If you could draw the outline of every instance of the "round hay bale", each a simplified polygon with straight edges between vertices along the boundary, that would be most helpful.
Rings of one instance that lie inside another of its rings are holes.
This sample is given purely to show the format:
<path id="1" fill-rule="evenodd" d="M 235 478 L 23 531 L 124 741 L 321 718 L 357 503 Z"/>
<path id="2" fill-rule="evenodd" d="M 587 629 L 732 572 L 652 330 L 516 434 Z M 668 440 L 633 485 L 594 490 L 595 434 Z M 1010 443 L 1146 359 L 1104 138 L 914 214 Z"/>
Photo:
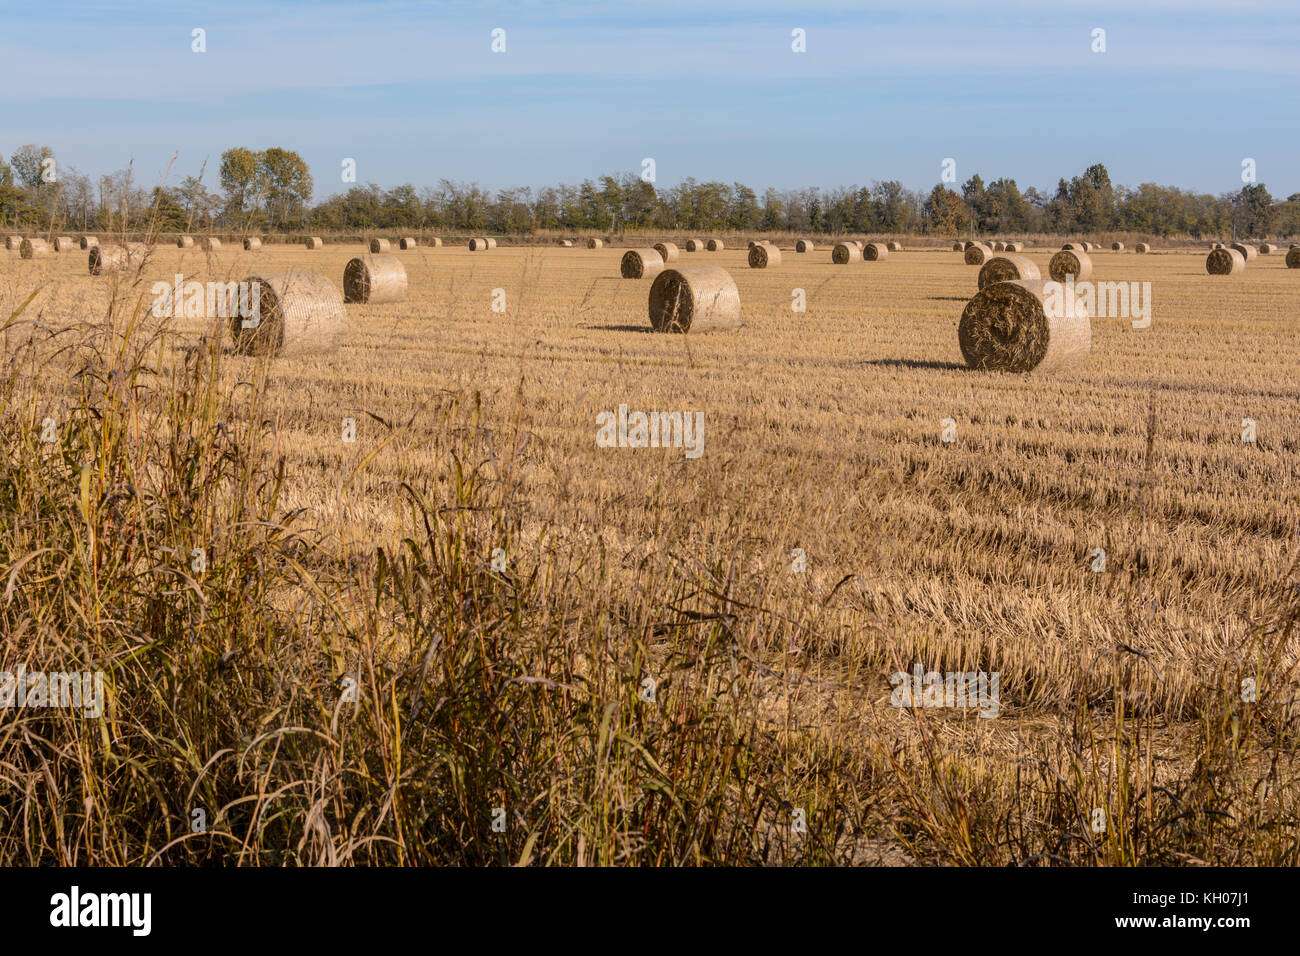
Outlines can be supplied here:
<path id="1" fill-rule="evenodd" d="M 487 238 L 485 241 L 488 250 L 492 250 L 498 248 L 498 243 L 497 239 L 493 238 Z M 573 245 L 570 241 L 569 246 Z"/>
<path id="2" fill-rule="evenodd" d="M 1229 275 L 1244 272 L 1246 265 L 1246 258 L 1236 247 L 1211 250 L 1206 259 L 1206 270 L 1209 275 Z"/>
<path id="3" fill-rule="evenodd" d="M 1271 243 L 1262 243 L 1258 249 L 1258 253 L 1262 255 L 1271 254 L 1276 251 L 1278 247 Z"/>
<path id="4" fill-rule="evenodd" d="M 655 244 L 653 248 L 659 253 L 665 264 L 678 261 L 681 252 L 673 242 L 660 242 Z"/>
<path id="5" fill-rule="evenodd" d="M 993 283 L 1008 281 L 1029 281 L 1041 279 L 1041 274 L 1037 265 L 1026 256 L 1013 253 L 1005 253 L 991 257 L 981 268 L 976 281 L 980 290 Z"/>
<path id="6" fill-rule="evenodd" d="M 1292 246 L 1288 251 L 1285 260 L 1285 264 L 1287 268 L 1295 269 L 1300 268 L 1300 247 L 1296 246 Z"/>
<path id="7" fill-rule="evenodd" d="M 82 236 L 79 240 L 80 249 L 87 250 L 92 247 L 100 245 L 97 237 L 93 236 Z"/>
<path id="8" fill-rule="evenodd" d="M 649 291 L 649 315 L 652 328 L 657 332 L 675 332 L 706 331 L 734 328 L 740 324 L 741 306 L 739 294 L 734 281 L 724 269 L 714 266 L 685 266 L 675 269 L 666 269 L 657 276 Z"/>
<path id="9" fill-rule="evenodd" d="M 569 248 L 573 247 L 573 241 L 565 239 L 561 239 L 557 241 L 557 246 L 565 248 Z M 493 242 L 490 239 L 489 242 Z"/>
<path id="10" fill-rule="evenodd" d="M 1248 244 L 1239 243 L 1232 243 L 1228 248 L 1238 251 L 1244 258 L 1248 262 L 1257 259 L 1258 251 L 1255 247 Z"/>
<path id="11" fill-rule="evenodd" d="M 903 249 L 901 242 L 897 241 L 891 241 L 886 244 L 886 248 L 892 252 L 901 252 Z"/>
<path id="12" fill-rule="evenodd" d="M 587 249 L 599 249 L 603 247 L 603 241 L 598 238 L 589 238 L 587 241 Z"/>
<path id="13" fill-rule="evenodd" d="M 956 251 L 961 252 L 965 250 L 965 245 L 960 241 L 953 242 L 952 251 Z"/>
<path id="14" fill-rule="evenodd" d="M 402 237 L 399 242 L 399 250 L 408 251 L 417 248 L 418 244 L 417 239 L 413 237 Z"/>
<path id="15" fill-rule="evenodd" d="M 776 246 L 766 243 L 758 243 L 749 250 L 748 257 L 748 263 L 751 268 L 766 268 L 781 265 L 781 253 Z"/>
<path id="16" fill-rule="evenodd" d="M 1224 248 L 1224 244 L 1215 242 L 1217 243 L 1212 243 L 1210 248 L 1213 250 L 1222 249 Z"/>
<path id="17" fill-rule="evenodd" d="M 628 279 L 652 278 L 660 274 L 665 267 L 664 260 L 658 251 L 653 248 L 631 249 L 623 255 L 620 268 L 622 277 Z"/>
<path id="18" fill-rule="evenodd" d="M 707 251 L 712 252 L 722 251 L 725 247 L 723 241 L 716 239 L 711 239 L 707 241 L 706 246 Z"/>
<path id="19" fill-rule="evenodd" d="M 813 251 L 815 247 L 813 242 L 808 240 L 801 239 L 796 241 L 795 246 L 796 253 L 805 253 Z"/>
<path id="20" fill-rule="evenodd" d="M 982 266 L 993 254 L 992 248 L 982 243 L 976 243 L 966 249 L 964 260 L 967 265 L 978 265 Z"/>
<path id="21" fill-rule="evenodd" d="M 487 240 L 477 238 L 469 240 L 468 247 L 470 251 L 482 251 L 488 249 Z"/>
<path id="22" fill-rule="evenodd" d="M 686 241 L 685 246 L 687 252 L 703 252 L 706 246 L 702 240 L 694 239 L 690 239 Z"/>
<path id="23" fill-rule="evenodd" d="M 139 265 L 148 254 L 149 248 L 146 244 L 131 242 L 125 246 L 115 245 L 91 247 L 88 252 L 88 270 L 90 275 L 96 276 L 121 270 L 131 265 Z"/>
<path id="24" fill-rule="evenodd" d="M 177 248 L 192 248 L 196 244 L 192 236 L 179 236 L 176 241 Z"/>
<path id="25" fill-rule="evenodd" d="M 847 264 L 853 262 L 861 261 L 862 255 L 857 245 L 850 241 L 837 243 L 833 248 L 832 253 L 832 262 L 835 264 Z"/>
<path id="26" fill-rule="evenodd" d="M 1144 242 L 1140 242 L 1135 245 L 1135 253 L 1140 254 L 1146 254 L 1150 252 L 1149 244 Z"/>
<path id="27" fill-rule="evenodd" d="M 371 238 L 369 245 L 371 254 L 386 253 L 390 251 L 391 245 L 390 240 L 379 238 Z"/>
<path id="28" fill-rule="evenodd" d="M 244 279 L 257 294 L 258 312 L 255 326 L 244 328 L 244 321 L 255 321 L 236 314 L 230 319 L 230 329 L 236 352 L 248 355 L 288 355 L 333 349 L 344 326 L 345 314 L 342 298 L 326 277 L 315 273 L 295 272 L 262 276 L 252 275 Z"/>
<path id="29" fill-rule="evenodd" d="M 881 261 L 889 257 L 889 249 L 885 244 L 879 243 L 868 243 L 863 247 L 862 254 L 863 261 Z"/>
<path id="30" fill-rule="evenodd" d="M 221 240 L 215 237 L 205 237 L 200 240 L 199 247 L 206 251 L 210 251 L 220 249 L 222 245 Z"/>
<path id="31" fill-rule="evenodd" d="M 1111 251 L 1124 251 L 1125 247 L 1123 242 L 1116 241 L 1112 243 L 1111 247 Z"/>
<path id="32" fill-rule="evenodd" d="M 1063 250 L 1053 255 L 1049 263 L 1049 277 L 1056 282 L 1066 282 L 1068 276 L 1073 276 L 1075 283 L 1090 280 L 1093 272 L 1093 266 L 1090 256 L 1082 250 Z"/>
<path id="33" fill-rule="evenodd" d="M 978 292 L 965 307 L 959 323 L 959 345 L 968 366 L 974 369 L 1022 372 L 1060 368 L 1076 362 L 1089 352 L 1091 341 L 1090 319 L 1085 308 L 1076 300 L 1072 305 L 1059 295 L 1048 295 L 1043 280 L 1015 280 L 993 283 Z"/>
<path id="34" fill-rule="evenodd" d="M 1018 253 L 1023 251 L 1024 243 L 1019 241 L 1009 241 L 1004 244 L 1004 252 Z"/>
<path id="35" fill-rule="evenodd" d="M 1061 246 L 1062 251 L 1085 251 L 1085 243 L 1071 241 L 1065 243 Z"/>
<path id="36" fill-rule="evenodd" d="M 1002 252 L 1005 248 L 1005 244 L 1001 241 L 995 241 L 990 244 L 991 249 L 995 252 Z"/>
<path id="37" fill-rule="evenodd" d="M 314 237 L 308 237 L 304 242 L 305 247 L 310 250 L 318 250 L 323 248 L 323 240 L 319 237 L 312 236 Z"/>
<path id="38" fill-rule="evenodd" d="M 262 241 L 256 237 L 248 237 L 243 240 L 243 248 L 247 251 L 259 251 L 262 247 Z"/>
<path id="39" fill-rule="evenodd" d="M 15 235 L 6 237 L 6 249 L 10 251 L 18 251 L 21 247 L 23 237 Z"/>
<path id="40" fill-rule="evenodd" d="M 66 236 L 60 236 L 55 238 L 54 243 L 54 248 L 56 252 L 65 252 L 77 250 L 81 247 L 77 242 L 70 237 Z"/>
<path id="41" fill-rule="evenodd" d="M 54 251 L 45 240 L 37 238 L 25 238 L 21 240 L 19 252 L 22 259 L 30 259 L 52 255 Z"/>
<path id="42" fill-rule="evenodd" d="M 443 246 L 443 240 L 437 236 L 426 240 L 426 245 L 437 248 Z"/>
<path id="43" fill-rule="evenodd" d="M 344 301 L 371 304 L 403 302 L 406 298 L 408 283 L 405 268 L 396 256 L 384 254 L 354 257 L 345 266 L 343 277 Z"/>
<path id="44" fill-rule="evenodd" d="M 749 240 L 747 246 L 747 248 L 752 249 L 756 244 L 757 243 L 753 240 Z"/>

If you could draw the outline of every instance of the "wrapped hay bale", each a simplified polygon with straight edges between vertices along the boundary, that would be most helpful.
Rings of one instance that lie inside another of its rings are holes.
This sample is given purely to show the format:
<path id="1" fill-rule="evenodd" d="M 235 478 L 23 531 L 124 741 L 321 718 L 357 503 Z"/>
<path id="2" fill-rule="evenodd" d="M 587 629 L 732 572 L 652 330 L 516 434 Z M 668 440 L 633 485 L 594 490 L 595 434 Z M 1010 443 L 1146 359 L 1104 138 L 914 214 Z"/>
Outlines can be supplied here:
<path id="1" fill-rule="evenodd" d="M 1059 282 L 1067 282 L 1067 277 L 1072 276 L 1075 283 L 1090 280 L 1093 272 L 1093 265 L 1089 255 L 1081 250 L 1063 250 L 1053 255 L 1049 263 L 1049 275 L 1052 280 Z"/>
<path id="2" fill-rule="evenodd" d="M 902 251 L 902 246 L 900 241 L 891 241 L 886 244 L 887 251 L 898 252 Z"/>
<path id="3" fill-rule="evenodd" d="M 623 278 L 632 279 L 651 278 L 660 274 L 666 266 L 662 257 L 654 248 L 628 250 L 622 258 L 620 269 Z"/>
<path id="4" fill-rule="evenodd" d="M 127 243 L 127 246 L 115 245 L 91 247 L 88 252 L 88 270 L 90 275 L 95 276 L 118 271 L 131 266 L 139 266 L 148 254 L 149 248 L 145 243 Z"/>
<path id="5" fill-rule="evenodd" d="M 964 260 L 967 265 L 983 265 L 993 254 L 992 248 L 982 243 L 976 243 L 966 249 Z"/>
<path id="6" fill-rule="evenodd" d="M 665 264 L 678 261 L 681 252 L 673 242 L 660 242 L 655 244 L 653 248 L 659 253 Z"/>
<path id="7" fill-rule="evenodd" d="M 1223 248 L 1212 250 L 1208 255 L 1206 261 L 1206 270 L 1209 275 L 1229 275 L 1243 272 L 1246 266 L 1246 258 L 1239 250 L 1235 248 Z"/>
<path id="8" fill-rule="evenodd" d="M 213 251 L 221 248 L 222 244 L 218 238 L 214 237 L 205 237 L 200 240 L 199 247 L 206 251 Z"/>
<path id="9" fill-rule="evenodd" d="M 1014 241 L 1012 242 L 1008 242 L 1004 244 L 1004 251 L 1016 253 L 1022 252 L 1024 247 L 1024 243 L 1019 241 Z"/>
<path id="10" fill-rule="evenodd" d="M 53 254 L 53 250 L 45 240 L 37 238 L 23 238 L 20 243 L 19 251 L 21 259 L 30 259 L 49 256 Z"/>
<path id="11" fill-rule="evenodd" d="M 1140 242 L 1135 245 L 1135 253 L 1140 254 L 1144 254 L 1149 253 L 1150 249 L 1149 244 L 1144 242 Z"/>
<path id="12" fill-rule="evenodd" d="M 751 268 L 767 268 L 773 266 L 779 266 L 781 262 L 781 255 L 779 250 L 773 245 L 766 243 L 760 243 L 750 248 L 748 255 L 748 263 Z"/>
<path id="13" fill-rule="evenodd" d="M 1285 267 L 1295 269 L 1300 267 L 1300 247 L 1292 246 L 1288 251 L 1285 260 Z"/>
<path id="14" fill-rule="evenodd" d="M 725 247 L 723 241 L 716 239 L 711 239 L 707 241 L 706 246 L 707 251 L 712 252 L 722 251 Z"/>
<path id="15" fill-rule="evenodd" d="M 1267 254 L 1271 254 L 1276 251 L 1278 247 L 1276 245 L 1269 243 L 1262 243 L 1257 251 L 1262 255 Z"/>
<path id="16" fill-rule="evenodd" d="M 331 349 L 336 345 L 345 321 L 344 306 L 338 292 L 325 277 L 314 273 L 297 272 L 262 276 L 249 276 L 244 280 L 257 294 L 258 315 L 254 318 L 245 318 L 236 313 L 230 320 L 230 329 L 236 352 L 248 355 L 290 355 Z M 256 322 L 246 329 L 244 322 Z"/>
<path id="17" fill-rule="evenodd" d="M 889 249 L 885 244 L 879 243 L 867 243 L 862 250 L 862 258 L 866 261 L 881 261 L 887 258 L 889 253 Z"/>
<path id="18" fill-rule="evenodd" d="M 308 237 L 304 242 L 305 247 L 309 250 L 318 250 L 323 248 L 323 240 L 319 237 L 312 236 L 314 237 Z"/>
<path id="19" fill-rule="evenodd" d="M 343 277 L 344 301 L 371 304 L 403 302 L 406 298 L 408 283 L 405 268 L 397 257 L 385 254 L 373 254 L 353 258 L 346 264 Z"/>
<path id="20" fill-rule="evenodd" d="M 391 245 L 390 240 L 379 238 L 371 238 L 369 245 L 371 254 L 386 253 L 390 251 Z"/>
<path id="21" fill-rule="evenodd" d="M 1116 241 L 1112 243 L 1111 247 L 1111 251 L 1122 251 L 1126 248 L 1123 242 Z"/>
<path id="22" fill-rule="evenodd" d="M 657 332 L 676 332 L 705 331 L 735 328 L 740 322 L 741 306 L 739 294 L 734 281 L 724 269 L 714 266 L 684 266 L 677 269 L 667 269 L 661 272 L 652 284 L 649 295 L 649 315 L 652 327 Z"/>
<path id="23" fill-rule="evenodd" d="M 988 285 L 996 282 L 1041 280 L 1041 273 L 1036 264 L 1026 256 L 1013 253 L 1005 253 L 991 257 L 981 268 L 977 279 L 978 289 L 982 290 Z"/>
<path id="24" fill-rule="evenodd" d="M 1255 247 L 1248 244 L 1240 243 L 1232 243 L 1228 248 L 1235 250 L 1241 254 L 1247 262 L 1254 260 L 1258 256 L 1258 251 Z"/>
<path id="25" fill-rule="evenodd" d="M 243 247 L 245 251 L 259 251 L 262 247 L 262 241 L 256 237 L 248 237 L 243 240 Z"/>
<path id="26" fill-rule="evenodd" d="M 805 253 L 813 251 L 815 247 L 813 242 L 808 240 L 801 239 L 796 241 L 795 248 L 796 253 Z"/>
<path id="27" fill-rule="evenodd" d="M 705 246 L 703 240 L 692 239 L 686 240 L 685 247 L 687 252 L 699 252 L 704 251 Z"/>
<path id="28" fill-rule="evenodd" d="M 469 240 L 468 247 L 470 251 L 482 251 L 488 249 L 487 240 L 477 238 Z"/>
<path id="29" fill-rule="evenodd" d="M 81 250 L 87 250 L 92 247 L 100 245 L 97 237 L 93 236 L 81 236 L 79 242 Z"/>
<path id="30" fill-rule="evenodd" d="M 1070 365 L 1089 353 L 1091 341 L 1090 320 L 1085 307 L 1077 301 L 1068 303 L 1058 287 L 1051 291 L 1045 282 L 1032 280 L 994 282 L 978 292 L 965 307 L 959 323 L 959 345 L 969 368 L 1015 372 L 1044 371 Z"/>
<path id="31" fill-rule="evenodd" d="M 598 238 L 589 238 L 587 241 L 587 249 L 599 249 L 603 247 L 603 241 Z"/>
<path id="32" fill-rule="evenodd" d="M 66 236 L 60 236 L 55 238 L 54 243 L 54 248 L 56 252 L 66 252 L 80 249 L 80 245 L 70 237 Z"/>
<path id="33" fill-rule="evenodd" d="M 850 241 L 837 243 L 833 248 L 832 253 L 832 262 L 835 264 L 847 264 L 853 262 L 861 261 L 862 255 L 857 245 Z"/>

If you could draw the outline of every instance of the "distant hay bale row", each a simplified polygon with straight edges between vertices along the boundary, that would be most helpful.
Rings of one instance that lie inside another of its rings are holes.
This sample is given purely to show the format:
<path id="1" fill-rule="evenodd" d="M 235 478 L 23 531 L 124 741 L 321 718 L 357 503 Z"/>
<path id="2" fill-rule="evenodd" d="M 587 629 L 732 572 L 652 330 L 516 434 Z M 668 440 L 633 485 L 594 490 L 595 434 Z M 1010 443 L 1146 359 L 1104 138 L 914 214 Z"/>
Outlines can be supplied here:
<path id="1" fill-rule="evenodd" d="M 1068 278 L 1072 276 L 1075 283 L 1090 280 L 1093 272 L 1093 264 L 1089 255 L 1081 249 L 1057 251 L 1049 262 L 1049 277 L 1056 282 L 1066 282 Z"/>
<path id="2" fill-rule="evenodd" d="M 652 328 L 657 332 L 679 332 L 724 330 L 737 327 L 740 323 L 741 309 L 740 297 L 734 281 L 726 271 L 716 266 L 685 266 L 675 269 L 665 269 L 655 279 L 649 293 L 649 315 Z"/>
<path id="3" fill-rule="evenodd" d="M 247 251 L 259 251 L 262 247 L 262 243 L 260 239 L 255 237 L 248 237 L 243 240 L 243 248 Z"/>
<path id="4" fill-rule="evenodd" d="M 678 261 L 681 252 L 673 242 L 659 242 L 652 247 L 659 253 L 665 264 Z"/>
<path id="5" fill-rule="evenodd" d="M 307 238 L 304 242 L 305 247 L 309 250 L 318 250 L 322 248 L 324 244 L 322 238 L 313 236 Z"/>
<path id="6" fill-rule="evenodd" d="M 603 247 L 603 241 L 598 238 L 589 238 L 587 241 L 587 249 L 599 249 Z"/>
<path id="7" fill-rule="evenodd" d="M 977 287 L 981 290 L 992 283 L 1008 281 L 1033 280 L 1041 280 L 1041 273 L 1036 264 L 1026 256 L 1013 253 L 1004 253 L 992 257 L 981 267 L 977 280 Z"/>
<path id="8" fill-rule="evenodd" d="M 660 274 L 665 267 L 664 260 L 658 251 L 653 248 L 638 249 L 628 250 L 622 257 L 620 268 L 622 277 L 628 279 L 652 278 Z"/>
<path id="9" fill-rule="evenodd" d="M 758 243 L 750 248 L 748 255 L 748 263 L 751 268 L 765 268 L 779 266 L 781 262 L 781 253 L 776 246 L 766 243 Z"/>
<path id="10" fill-rule="evenodd" d="M 1146 254 L 1150 252 L 1149 244 L 1144 242 L 1140 242 L 1135 245 L 1135 253 L 1140 254 Z"/>
<path id="11" fill-rule="evenodd" d="M 969 265 L 983 265 L 993 254 L 992 248 L 982 243 L 972 243 L 965 251 L 964 262 Z"/>
<path id="12" fill-rule="evenodd" d="M 52 255 L 54 251 L 45 240 L 37 238 L 23 238 L 20 243 L 19 251 L 21 259 L 30 259 L 44 257 Z"/>
<path id="13" fill-rule="evenodd" d="M 723 240 L 713 239 L 707 240 L 706 247 L 707 251 L 712 252 L 723 251 L 725 247 Z"/>
<path id="14" fill-rule="evenodd" d="M 861 261 L 862 257 L 862 253 L 856 244 L 850 241 L 837 243 L 832 250 L 832 262 L 835 264 L 847 264 L 853 262 Z"/>
<path id="15" fill-rule="evenodd" d="M 1220 248 L 1211 250 L 1206 259 L 1206 269 L 1208 274 L 1215 275 L 1229 275 L 1244 272 L 1246 265 L 1246 259 L 1242 252 L 1235 248 Z"/>
<path id="16" fill-rule="evenodd" d="M 795 246 L 796 253 L 805 253 L 814 251 L 814 243 L 808 240 L 801 239 L 796 241 Z"/>
<path id="17" fill-rule="evenodd" d="M 373 304 L 403 302 L 406 297 L 408 285 L 406 270 L 397 257 L 385 254 L 373 254 L 353 258 L 346 264 L 343 275 L 344 301 Z"/>
<path id="18" fill-rule="evenodd" d="M 391 246 L 390 240 L 379 238 L 372 238 L 369 243 L 369 247 L 371 254 L 389 253 Z"/>
<path id="19" fill-rule="evenodd" d="M 149 253 L 149 247 L 143 243 L 132 242 L 125 245 L 93 246 L 88 250 L 88 270 L 90 275 L 97 276 L 122 270 L 130 266 L 139 266 Z"/>
<path id="20" fill-rule="evenodd" d="M 974 369 L 1016 372 L 1042 371 L 1065 367 L 1078 361 L 1090 351 L 1091 331 L 1088 311 L 1077 302 L 1068 303 L 1060 296 L 1049 296 L 1042 280 L 1014 280 L 991 283 L 977 293 L 965 306 L 958 328 L 959 346 L 968 366 Z"/>
<path id="21" fill-rule="evenodd" d="M 332 349 L 336 344 L 345 322 L 344 306 L 338 292 L 326 277 L 313 273 L 297 272 L 260 276 L 249 276 L 243 281 L 257 284 L 259 291 L 257 324 L 249 328 L 244 327 L 245 318 L 238 314 L 232 315 L 229 326 L 236 351 L 242 354 L 257 356 L 290 355 Z"/>

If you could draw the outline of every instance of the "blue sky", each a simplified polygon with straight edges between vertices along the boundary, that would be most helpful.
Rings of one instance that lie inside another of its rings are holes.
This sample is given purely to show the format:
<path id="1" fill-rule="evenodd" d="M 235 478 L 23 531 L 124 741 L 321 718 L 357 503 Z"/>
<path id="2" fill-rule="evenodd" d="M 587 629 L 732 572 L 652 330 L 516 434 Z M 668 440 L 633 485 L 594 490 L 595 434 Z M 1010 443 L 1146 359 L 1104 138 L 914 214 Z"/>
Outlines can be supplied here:
<path id="1" fill-rule="evenodd" d="M 63 163 L 97 176 L 134 161 L 140 183 L 158 182 L 175 152 L 171 183 L 207 164 L 210 185 L 222 150 L 235 145 L 295 148 L 312 166 L 318 198 L 345 188 L 338 175 L 343 158 L 355 158 L 360 183 L 434 185 L 442 177 L 494 188 L 579 181 L 611 171 L 640 171 L 643 157 L 654 157 L 661 187 L 687 176 L 781 188 L 864 184 L 886 178 L 923 190 L 937 183 L 943 158 L 955 158 L 959 182 L 976 172 L 1046 189 L 1094 162 L 1105 162 L 1116 183 L 1155 182 L 1217 193 L 1240 189 L 1242 158 L 1254 158 L 1258 177 L 1276 197 L 1300 191 L 1300 4 L 1277 2 L 996 1 L 736 2 L 373 2 L 0 2 L 0 153 L 25 143 L 49 144 Z M 192 29 L 206 30 L 207 53 L 191 53 Z M 791 52 L 791 30 L 806 30 L 807 53 Z M 506 30 L 506 53 L 490 51 L 494 28 Z M 1106 53 L 1093 53 L 1093 29 L 1106 30 Z"/>

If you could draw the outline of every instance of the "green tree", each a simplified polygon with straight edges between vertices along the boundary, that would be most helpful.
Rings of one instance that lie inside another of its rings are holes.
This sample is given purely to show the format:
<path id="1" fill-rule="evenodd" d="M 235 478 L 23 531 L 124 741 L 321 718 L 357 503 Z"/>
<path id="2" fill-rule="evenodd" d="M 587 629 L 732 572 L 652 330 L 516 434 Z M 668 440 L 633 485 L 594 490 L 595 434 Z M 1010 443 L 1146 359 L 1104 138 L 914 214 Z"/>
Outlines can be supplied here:
<path id="1" fill-rule="evenodd" d="M 283 226 L 303 220 L 306 207 L 313 194 L 314 183 L 307 163 L 295 151 L 274 147 L 261 152 L 258 166 L 259 178 L 264 187 L 266 212 L 273 226 Z"/>
<path id="2" fill-rule="evenodd" d="M 239 147 L 226 150 L 222 155 L 219 170 L 220 183 L 228 201 L 228 211 L 237 214 L 242 214 L 261 205 L 263 186 L 261 179 L 261 153 Z"/>

